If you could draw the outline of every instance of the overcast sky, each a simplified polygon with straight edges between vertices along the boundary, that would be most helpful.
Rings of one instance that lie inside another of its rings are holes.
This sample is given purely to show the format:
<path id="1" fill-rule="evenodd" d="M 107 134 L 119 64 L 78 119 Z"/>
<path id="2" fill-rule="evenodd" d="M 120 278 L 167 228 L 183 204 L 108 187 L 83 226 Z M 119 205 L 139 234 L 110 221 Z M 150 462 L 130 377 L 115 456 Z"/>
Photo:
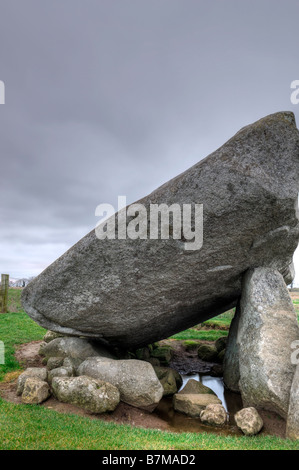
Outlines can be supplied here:
<path id="1" fill-rule="evenodd" d="M 39 273 L 96 225 L 95 208 L 100 202 L 116 205 L 117 195 L 126 195 L 128 203 L 133 202 L 192 165 L 219 147 L 242 127 L 270 113 L 285 110 L 294 111 L 299 126 L 299 106 L 290 102 L 290 83 L 299 78 L 299 0 L 4 0 L 0 0 L 0 78 L 5 84 L 6 105 L 0 105 L 0 221 L 0 271 L 9 273 L 12 278 L 29 277 Z M 299 261 L 298 257 L 297 278 L 299 285 Z"/>

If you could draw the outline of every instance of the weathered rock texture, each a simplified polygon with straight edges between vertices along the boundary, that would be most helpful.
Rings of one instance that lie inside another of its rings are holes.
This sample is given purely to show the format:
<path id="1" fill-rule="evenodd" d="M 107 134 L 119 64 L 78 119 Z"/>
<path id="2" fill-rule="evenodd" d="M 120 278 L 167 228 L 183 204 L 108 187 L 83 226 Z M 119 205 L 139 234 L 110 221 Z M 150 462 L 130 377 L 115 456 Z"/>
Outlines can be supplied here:
<path id="1" fill-rule="evenodd" d="M 244 277 L 242 296 L 238 313 L 239 320 L 235 322 L 229 337 L 227 350 L 229 354 L 234 351 L 238 354 L 232 354 L 233 361 L 225 361 L 226 370 L 224 376 L 224 380 L 228 380 L 227 386 L 231 385 L 234 389 L 237 385 L 237 378 L 239 377 L 238 385 L 241 392 L 243 403 L 247 406 L 253 406 L 274 411 L 283 417 L 287 416 L 290 394 L 295 368 L 291 360 L 291 343 L 299 339 L 299 329 L 296 314 L 289 294 L 282 275 L 277 271 L 270 268 L 257 268 L 248 271 Z M 234 372 L 233 367 L 237 368 Z"/>
<path id="2" fill-rule="evenodd" d="M 207 393 L 201 394 L 195 393 L 197 394 L 181 394 L 179 393 L 174 395 L 173 400 L 173 405 L 175 410 L 183 413 L 189 416 L 194 417 L 200 417 L 201 411 L 205 409 L 208 405 L 213 404 L 222 404 L 221 400 L 217 396 Z"/>
<path id="3" fill-rule="evenodd" d="M 36 378 L 42 381 L 46 381 L 47 379 L 47 369 L 45 368 L 38 368 L 32 367 L 34 368 L 28 368 L 18 377 L 17 382 L 17 388 L 16 392 L 18 396 L 23 394 L 24 386 L 27 378 Z"/>
<path id="4" fill-rule="evenodd" d="M 249 408 L 244 408 L 235 414 L 234 418 L 237 425 L 240 430 L 246 435 L 251 436 L 259 433 L 263 426 L 263 422 L 259 414 L 256 409 L 252 407 L 247 407 Z"/>
<path id="5" fill-rule="evenodd" d="M 104 413 L 108 411 L 113 411 L 119 403 L 120 399 L 120 395 L 118 389 L 109 383 L 84 376 L 78 377 L 54 377 L 52 384 L 53 391 L 58 400 L 62 402 L 77 405 L 93 413 Z"/>
<path id="6" fill-rule="evenodd" d="M 247 269 L 261 265 L 278 269 L 290 283 L 292 255 L 297 246 L 299 229 L 296 211 L 299 186 L 299 135 L 292 112 L 281 112 L 269 116 L 242 129 L 218 150 L 139 201 L 147 208 L 149 218 L 149 204 L 203 204 L 203 247 L 198 251 L 185 250 L 185 239 L 175 240 L 148 239 L 99 240 L 93 230 L 50 266 L 24 289 L 22 299 L 25 310 L 32 318 L 46 328 L 61 333 L 97 338 L 112 345 L 128 348 L 137 348 L 167 337 L 223 312 L 236 305 L 241 293 L 241 277 Z"/>
<path id="7" fill-rule="evenodd" d="M 225 425 L 228 419 L 228 416 L 225 409 L 222 405 L 218 404 L 209 404 L 204 410 L 200 412 L 200 418 L 203 423 L 208 425 L 217 426 L 221 426 Z"/>
<path id="8" fill-rule="evenodd" d="M 31 377 L 26 378 L 22 394 L 22 403 L 27 404 L 39 404 L 45 401 L 51 395 L 50 390 L 48 383 L 44 381 L 37 377 Z"/>
<path id="9" fill-rule="evenodd" d="M 126 403 L 135 407 L 145 409 L 149 411 L 153 411 L 163 396 L 164 390 L 151 364 L 145 361 L 133 360 L 116 360 L 105 358 L 100 358 L 92 357 L 84 361 L 79 367 L 77 371 L 77 375 L 84 375 L 108 382 L 115 386 L 120 392 L 121 400 Z"/>

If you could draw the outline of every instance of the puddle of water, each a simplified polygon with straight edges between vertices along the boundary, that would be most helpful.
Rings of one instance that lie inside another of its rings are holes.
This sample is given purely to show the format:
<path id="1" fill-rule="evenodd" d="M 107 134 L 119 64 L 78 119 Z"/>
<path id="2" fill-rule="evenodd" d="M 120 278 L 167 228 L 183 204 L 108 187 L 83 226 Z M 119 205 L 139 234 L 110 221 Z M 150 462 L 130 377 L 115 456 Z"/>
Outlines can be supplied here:
<path id="1" fill-rule="evenodd" d="M 198 374 L 192 374 L 188 375 L 182 375 L 183 381 L 182 389 L 191 378 L 202 382 L 206 386 L 213 390 L 221 401 L 224 407 L 229 414 L 230 419 L 228 424 L 222 428 L 213 427 L 202 424 L 199 418 L 192 418 L 175 411 L 172 404 L 172 397 L 162 399 L 154 413 L 166 422 L 174 432 L 211 432 L 223 435 L 238 435 L 239 433 L 233 421 L 233 417 L 236 412 L 242 408 L 242 401 L 240 395 L 225 390 L 222 378 L 202 375 Z"/>

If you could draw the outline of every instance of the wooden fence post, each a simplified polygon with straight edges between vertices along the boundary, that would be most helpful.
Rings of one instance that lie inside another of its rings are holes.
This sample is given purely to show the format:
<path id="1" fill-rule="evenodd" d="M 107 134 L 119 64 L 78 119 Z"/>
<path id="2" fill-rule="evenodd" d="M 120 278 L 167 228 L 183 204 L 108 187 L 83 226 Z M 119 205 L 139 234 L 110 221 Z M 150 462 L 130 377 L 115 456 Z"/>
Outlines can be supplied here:
<path id="1" fill-rule="evenodd" d="M 3 313 L 7 313 L 8 309 L 8 295 L 9 279 L 9 275 L 7 274 L 1 274 L 1 301 L 2 299 L 1 312 Z"/>

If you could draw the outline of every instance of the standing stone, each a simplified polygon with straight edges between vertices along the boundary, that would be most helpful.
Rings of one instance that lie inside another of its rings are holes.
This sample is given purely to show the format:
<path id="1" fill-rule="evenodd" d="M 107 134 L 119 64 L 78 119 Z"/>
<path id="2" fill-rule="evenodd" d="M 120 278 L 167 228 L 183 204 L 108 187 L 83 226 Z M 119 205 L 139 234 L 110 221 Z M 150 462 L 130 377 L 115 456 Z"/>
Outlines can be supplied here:
<path id="1" fill-rule="evenodd" d="M 235 314 L 233 318 L 230 326 L 228 338 L 225 353 L 223 365 L 223 379 L 225 387 L 234 392 L 239 392 L 240 369 L 239 368 L 239 339 L 238 335 L 240 312 L 240 307 L 238 302 Z"/>
<path id="2" fill-rule="evenodd" d="M 285 418 L 288 411 L 290 392 L 294 374 L 295 368 L 291 361 L 291 343 L 299 338 L 299 329 L 296 314 L 288 291 L 282 276 L 278 271 L 268 268 L 257 268 L 247 272 L 244 279 L 240 308 L 240 315 L 238 328 L 235 340 L 239 349 L 239 370 L 240 376 L 239 385 L 243 402 L 247 406 L 252 406 L 273 411 Z"/>
<path id="3" fill-rule="evenodd" d="M 295 373 L 290 393 L 290 400 L 287 420 L 286 437 L 293 439 L 299 439 L 299 365 L 298 363 Z"/>
<path id="4" fill-rule="evenodd" d="M 195 204 L 203 204 L 203 248 L 193 250 L 194 245 L 183 236 L 179 239 L 161 240 L 160 231 L 156 240 L 147 233 L 145 239 L 120 238 L 99 240 L 93 230 L 27 285 L 22 294 L 23 305 L 29 316 L 46 328 L 57 332 L 100 339 L 103 343 L 127 349 L 136 349 L 177 333 L 226 311 L 235 306 L 241 294 L 241 281 L 244 271 L 257 266 L 267 266 L 278 270 L 290 282 L 292 256 L 298 244 L 299 230 L 296 207 L 299 184 L 299 136 L 293 112 L 278 112 L 243 128 L 219 149 L 184 172 L 139 201 L 146 210 L 148 227 L 150 223 L 150 204 L 180 205 L 191 204 L 193 211 L 191 229 L 195 230 L 194 211 Z M 173 234 L 173 221 L 164 224 Z M 201 230 L 197 225 L 197 240 L 200 246 Z M 201 226 L 199 216 L 195 221 Z"/>

